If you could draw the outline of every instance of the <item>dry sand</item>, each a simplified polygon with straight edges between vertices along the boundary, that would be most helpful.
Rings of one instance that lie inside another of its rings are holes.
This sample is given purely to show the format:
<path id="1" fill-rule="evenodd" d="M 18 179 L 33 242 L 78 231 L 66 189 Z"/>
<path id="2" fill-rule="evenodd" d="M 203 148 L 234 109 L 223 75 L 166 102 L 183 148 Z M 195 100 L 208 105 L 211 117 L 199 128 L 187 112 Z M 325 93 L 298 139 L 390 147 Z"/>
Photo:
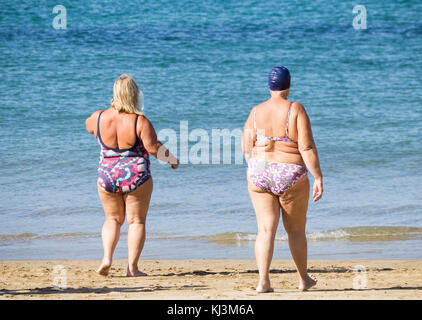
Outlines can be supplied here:
<path id="1" fill-rule="evenodd" d="M 273 261 L 271 269 L 271 278 L 275 293 L 257 294 L 254 290 L 258 278 L 255 260 L 210 260 L 140 261 L 141 271 L 148 273 L 148 277 L 126 278 L 126 261 L 115 261 L 109 275 L 105 277 L 97 275 L 95 271 L 100 261 L 0 261 L 0 299 L 407 299 L 422 299 L 422 261 L 364 261 L 343 261 L 339 260 L 319 261 L 309 261 L 309 272 L 317 277 L 318 285 L 307 292 L 299 292 L 297 288 L 298 280 L 292 261 Z M 358 290 L 353 287 L 360 284 L 358 276 L 366 277 L 366 288 Z M 358 274 L 352 270 L 357 265 L 365 266 L 367 274 Z M 66 274 L 66 283 L 59 281 L 64 274 Z M 60 289 L 54 284 L 67 287 Z"/>

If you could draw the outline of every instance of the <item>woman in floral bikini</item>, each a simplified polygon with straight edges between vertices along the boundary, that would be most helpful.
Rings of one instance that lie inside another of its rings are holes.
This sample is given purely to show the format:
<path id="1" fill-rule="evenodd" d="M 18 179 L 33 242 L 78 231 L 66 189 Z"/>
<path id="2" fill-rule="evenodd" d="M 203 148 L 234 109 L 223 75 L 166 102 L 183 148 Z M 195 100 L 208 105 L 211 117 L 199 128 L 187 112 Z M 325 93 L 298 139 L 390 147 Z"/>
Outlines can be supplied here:
<path id="1" fill-rule="evenodd" d="M 245 124 L 242 143 L 242 148 L 248 164 L 248 187 L 250 195 L 257 216 L 258 232 L 255 247 L 255 251 L 259 272 L 259 282 L 256 290 L 261 293 L 273 291 L 270 284 L 269 271 L 273 253 L 275 236 L 279 221 L 281 210 L 283 223 L 288 235 L 289 245 L 299 276 L 299 289 L 304 291 L 315 285 L 317 280 L 307 274 L 307 246 L 305 230 L 309 193 L 308 168 L 315 179 L 313 190 L 313 198 L 316 202 L 322 197 L 323 189 L 322 176 L 316 147 L 313 137 L 309 119 L 303 106 L 297 102 L 293 103 L 287 100 L 290 86 L 290 74 L 286 67 L 276 67 L 271 70 L 268 81 L 271 97 L 270 99 L 253 108 Z"/>

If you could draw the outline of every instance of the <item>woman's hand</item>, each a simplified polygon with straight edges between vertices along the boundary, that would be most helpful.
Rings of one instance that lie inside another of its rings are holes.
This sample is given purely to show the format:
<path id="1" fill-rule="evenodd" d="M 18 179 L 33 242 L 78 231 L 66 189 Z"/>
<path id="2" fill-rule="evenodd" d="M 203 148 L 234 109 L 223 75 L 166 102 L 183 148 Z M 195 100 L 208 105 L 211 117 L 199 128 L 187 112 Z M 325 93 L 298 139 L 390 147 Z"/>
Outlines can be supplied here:
<path id="1" fill-rule="evenodd" d="M 315 179 L 313 187 L 313 201 L 315 202 L 322 198 L 323 190 L 323 185 L 322 178 L 317 178 L 319 179 Z"/>
<path id="2" fill-rule="evenodd" d="M 176 169 L 179 167 L 179 159 L 178 159 L 175 157 L 173 157 L 173 161 L 170 162 L 171 166 L 171 168 L 175 170 Z"/>

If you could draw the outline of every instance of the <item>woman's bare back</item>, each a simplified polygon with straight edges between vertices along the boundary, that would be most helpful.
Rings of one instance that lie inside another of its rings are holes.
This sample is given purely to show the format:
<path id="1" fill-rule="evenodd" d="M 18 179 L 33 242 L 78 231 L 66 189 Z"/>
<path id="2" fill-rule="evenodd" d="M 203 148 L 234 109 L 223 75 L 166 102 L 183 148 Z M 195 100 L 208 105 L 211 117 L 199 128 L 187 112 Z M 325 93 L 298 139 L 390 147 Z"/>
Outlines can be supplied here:
<path id="1" fill-rule="evenodd" d="M 293 102 L 283 99 L 270 99 L 255 107 L 254 111 L 257 131 L 257 134 L 272 138 L 289 138 L 290 141 L 277 141 L 265 139 L 257 140 L 252 151 L 253 155 L 260 158 L 264 158 L 269 161 L 292 163 L 305 165 L 299 151 L 297 142 L 298 138 L 297 125 L 297 111 Z M 287 117 L 289 116 L 288 127 L 288 136 L 286 137 Z"/>
<path id="2" fill-rule="evenodd" d="M 136 114 L 120 113 L 111 108 L 103 112 L 100 119 L 99 126 L 101 137 L 103 142 L 107 147 L 115 149 L 127 149 L 132 147 L 136 141 L 136 136 L 140 136 L 140 129 L 139 120 Z M 98 131 L 94 133 L 98 138 Z M 139 123 L 136 125 L 136 120 Z M 136 135 L 135 134 L 135 126 L 136 128 Z"/>

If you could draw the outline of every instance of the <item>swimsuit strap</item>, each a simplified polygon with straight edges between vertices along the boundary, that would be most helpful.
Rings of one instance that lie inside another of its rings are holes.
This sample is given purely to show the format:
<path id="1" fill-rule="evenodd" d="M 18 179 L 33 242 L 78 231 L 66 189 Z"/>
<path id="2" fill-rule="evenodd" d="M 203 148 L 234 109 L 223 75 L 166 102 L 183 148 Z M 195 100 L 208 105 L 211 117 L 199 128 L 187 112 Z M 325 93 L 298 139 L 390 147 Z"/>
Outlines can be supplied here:
<path id="1" fill-rule="evenodd" d="M 97 138 L 98 136 L 101 140 L 100 129 L 100 125 L 99 127 L 100 119 L 100 118 L 102 114 L 104 111 L 101 111 L 98 117 L 97 124 Z"/>
<path id="2" fill-rule="evenodd" d="M 137 133 L 137 123 L 139 115 L 136 115 L 135 126 L 135 137 L 136 135 L 135 147 L 138 143 L 139 139 Z"/>
<path id="3" fill-rule="evenodd" d="M 286 123 L 286 134 L 285 138 L 277 138 L 262 136 L 270 140 L 277 141 L 285 141 L 282 139 L 286 139 L 286 138 L 290 141 L 292 141 L 288 136 L 289 116 L 290 118 L 291 108 L 293 103 L 291 103 L 289 108 Z M 253 119 L 254 123 L 254 129 L 258 137 L 256 126 L 256 109 L 254 109 Z"/>
<path id="4" fill-rule="evenodd" d="M 288 112 L 286 123 L 286 136 L 288 139 L 288 132 L 289 120 L 291 109 L 293 103 L 293 101 L 290 105 Z"/>

